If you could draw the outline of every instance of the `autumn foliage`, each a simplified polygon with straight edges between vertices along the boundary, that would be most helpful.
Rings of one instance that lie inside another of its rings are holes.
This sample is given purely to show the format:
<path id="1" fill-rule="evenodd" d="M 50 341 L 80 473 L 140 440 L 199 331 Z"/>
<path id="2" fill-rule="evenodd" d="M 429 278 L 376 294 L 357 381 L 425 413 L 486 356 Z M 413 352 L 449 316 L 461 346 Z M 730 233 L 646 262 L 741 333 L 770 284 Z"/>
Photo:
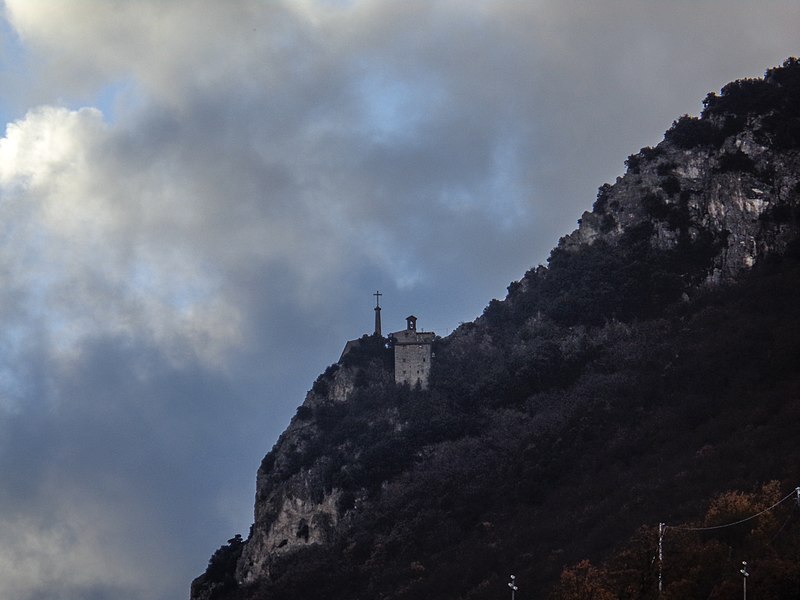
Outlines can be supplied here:
<path id="1" fill-rule="evenodd" d="M 585 560 L 563 570 L 559 582 L 552 595 L 552 600 L 654 599 L 679 600 L 694 598 L 720 599 L 738 597 L 743 587 L 742 562 L 747 561 L 748 585 L 752 596 L 764 600 L 788 600 L 800 597 L 800 507 L 796 493 L 784 493 L 779 482 L 772 481 L 753 491 L 728 491 L 717 496 L 711 501 L 701 522 L 664 527 L 662 539 L 662 561 L 658 557 L 659 527 L 643 527 L 633 536 L 605 563 L 597 567 Z M 658 589 L 659 571 L 662 578 L 662 593 Z"/>

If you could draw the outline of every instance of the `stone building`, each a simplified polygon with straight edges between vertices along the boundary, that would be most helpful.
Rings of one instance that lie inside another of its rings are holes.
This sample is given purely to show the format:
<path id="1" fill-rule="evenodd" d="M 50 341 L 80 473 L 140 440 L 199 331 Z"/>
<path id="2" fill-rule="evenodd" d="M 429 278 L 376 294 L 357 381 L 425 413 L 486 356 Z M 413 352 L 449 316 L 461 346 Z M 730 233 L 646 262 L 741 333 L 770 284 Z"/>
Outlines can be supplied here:
<path id="1" fill-rule="evenodd" d="M 416 328 L 417 318 L 412 315 L 407 317 L 407 329 L 393 333 L 389 335 L 394 347 L 395 382 L 399 384 L 403 383 L 412 386 L 419 384 L 422 389 L 428 388 L 431 367 L 432 351 L 432 346 L 435 336 L 434 332 L 418 332 Z"/>

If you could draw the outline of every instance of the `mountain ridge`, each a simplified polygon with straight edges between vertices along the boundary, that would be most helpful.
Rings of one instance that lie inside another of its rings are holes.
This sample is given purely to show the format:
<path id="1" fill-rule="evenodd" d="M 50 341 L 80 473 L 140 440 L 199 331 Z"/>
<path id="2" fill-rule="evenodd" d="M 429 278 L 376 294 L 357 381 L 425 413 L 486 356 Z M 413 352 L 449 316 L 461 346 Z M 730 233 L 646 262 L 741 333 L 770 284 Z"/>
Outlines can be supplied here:
<path id="1" fill-rule="evenodd" d="M 787 485 L 799 474 L 787 424 L 797 417 L 799 314 L 800 98 L 800 62 L 791 58 L 759 79 L 734 82 L 706 98 L 701 116 L 676 119 L 660 144 L 628 157 L 626 175 L 601 187 L 591 212 L 583 213 L 577 230 L 561 239 L 548 260 L 510 285 L 506 299 L 491 301 L 481 317 L 436 342 L 430 390 L 396 386 L 392 374 L 391 351 L 380 336 L 371 336 L 322 374 L 258 471 L 254 524 L 246 540 L 233 538 L 213 555 L 206 572 L 192 583 L 192 600 L 263 598 L 493 598 L 510 571 L 539 594 L 552 588 L 563 568 L 584 558 L 603 559 L 641 524 L 697 516 L 713 494 L 775 480 Z M 744 447 L 760 453 L 760 461 L 740 455 Z"/>

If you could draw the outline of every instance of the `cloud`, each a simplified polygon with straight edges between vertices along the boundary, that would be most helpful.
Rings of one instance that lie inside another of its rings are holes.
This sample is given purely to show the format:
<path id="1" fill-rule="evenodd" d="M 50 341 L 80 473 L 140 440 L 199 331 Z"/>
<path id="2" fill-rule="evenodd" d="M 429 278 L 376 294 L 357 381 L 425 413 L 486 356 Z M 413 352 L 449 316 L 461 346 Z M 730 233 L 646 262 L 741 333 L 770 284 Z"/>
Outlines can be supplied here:
<path id="1" fill-rule="evenodd" d="M 3 211 L 7 230 L 0 247 L 0 258 L 7 269 L 7 286 L 14 285 L 17 296 L 12 309 L 18 316 L 24 313 L 65 353 L 86 337 L 110 334 L 145 335 L 159 343 L 177 343 L 185 352 L 206 357 L 206 363 L 219 362 L 226 348 L 238 342 L 236 310 L 213 291 L 213 283 L 184 249 L 157 240 L 142 230 L 143 213 L 153 214 L 146 203 L 168 201 L 163 190 L 143 202 L 130 192 L 125 170 L 104 155 L 111 143 L 101 113 L 93 109 L 72 110 L 44 107 L 32 110 L 24 119 L 10 124 L 0 146 L 0 183 L 4 191 Z M 227 314 L 224 322 L 216 315 Z"/>
<path id="2" fill-rule="evenodd" d="M 144 597 L 135 591 L 138 585 L 131 571 L 123 568 L 123 563 L 116 557 L 105 554 L 97 554 L 91 550 L 104 544 L 102 537 L 116 532 L 102 531 L 98 524 L 105 525 L 113 520 L 100 521 L 96 516 L 107 517 L 101 513 L 88 520 L 89 514 L 77 515 L 58 515 L 58 522 L 52 522 L 52 516 L 43 523 L 30 517 L 0 522 L 0 532 L 5 540 L 12 540 L 0 553 L 0 571 L 3 577 L 3 592 L 9 597 L 25 599 L 35 597 L 82 599 L 89 597 L 111 598 L 113 593 L 125 598 Z M 42 592 L 31 592 L 32 588 Z"/>
<path id="3" fill-rule="evenodd" d="M 318 373 L 337 357 L 345 340 L 372 330 L 372 291 L 382 289 L 385 330 L 400 328 L 407 313 L 419 314 L 421 326 L 443 333 L 472 318 L 512 280 L 540 261 L 592 202 L 597 187 L 620 174 L 625 156 L 658 139 L 676 116 L 699 111 L 704 94 L 737 77 L 756 76 L 794 52 L 800 9 L 792 2 L 733 3 L 718 1 L 661 3 L 486 0 L 467 4 L 453 0 L 238 1 L 5 0 L 2 56 L 0 112 L 13 115 L 0 142 L 0 465 L 8 483 L 0 492 L 0 528 L 8 545 L 0 554 L 0 597 L 52 598 L 54 581 L 63 582 L 64 598 L 170 598 L 184 594 L 215 548 L 250 523 L 255 470 Z"/>
<path id="4" fill-rule="evenodd" d="M 220 508 L 217 487 L 202 483 L 203 498 L 192 498 L 202 476 L 225 472 L 226 438 L 238 428 L 229 418 L 225 401 L 233 401 L 232 415 L 248 403 L 220 377 L 239 377 L 241 371 L 232 362 L 243 337 L 240 311 L 221 288 L 216 270 L 196 238 L 198 218 L 176 218 L 164 207 L 175 206 L 174 188 L 157 177 L 140 186 L 143 169 L 120 162 L 119 135 L 108 128 L 98 110 L 40 107 L 10 125 L 0 143 L 3 232 L 0 251 L 3 285 L 0 291 L 0 313 L 5 325 L 0 336 L 0 422 L 4 491 L 0 507 L 0 527 L 14 542 L 0 557 L 1 595 L 20 598 L 50 596 L 57 581 L 65 598 L 104 597 L 148 597 L 144 583 L 175 592 L 170 573 L 193 549 L 193 540 L 180 538 L 187 526 L 183 515 L 194 514 L 200 523 L 204 512 L 234 528 Z M 193 460 L 206 460 L 190 474 L 184 472 Z M 209 423 L 199 422 L 193 411 L 208 419 Z"/>

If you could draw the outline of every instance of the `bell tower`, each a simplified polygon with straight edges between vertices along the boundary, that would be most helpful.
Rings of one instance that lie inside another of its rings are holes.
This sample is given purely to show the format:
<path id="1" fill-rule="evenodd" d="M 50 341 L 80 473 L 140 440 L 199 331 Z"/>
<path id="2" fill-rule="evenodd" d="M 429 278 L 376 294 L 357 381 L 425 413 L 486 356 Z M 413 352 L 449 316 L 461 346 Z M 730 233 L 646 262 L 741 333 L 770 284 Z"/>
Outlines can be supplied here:
<path id="1" fill-rule="evenodd" d="M 419 385 L 423 390 L 428 387 L 431 369 L 432 347 L 435 337 L 433 332 L 417 331 L 417 319 L 413 314 L 406 318 L 407 326 L 405 330 L 396 332 L 390 334 L 394 349 L 395 366 L 395 382 L 399 384 L 406 384 L 410 386 Z"/>

